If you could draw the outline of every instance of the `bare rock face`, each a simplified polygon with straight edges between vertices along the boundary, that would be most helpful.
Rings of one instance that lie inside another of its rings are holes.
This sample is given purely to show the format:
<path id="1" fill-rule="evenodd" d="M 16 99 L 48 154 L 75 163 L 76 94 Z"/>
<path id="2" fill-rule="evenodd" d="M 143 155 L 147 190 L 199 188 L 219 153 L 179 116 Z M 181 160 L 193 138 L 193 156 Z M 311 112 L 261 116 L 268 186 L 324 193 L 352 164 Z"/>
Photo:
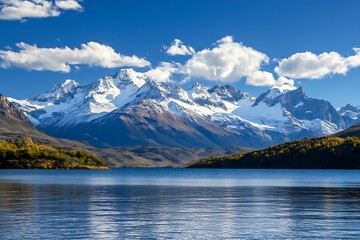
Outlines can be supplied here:
<path id="1" fill-rule="evenodd" d="M 8 101 L 8 99 L 4 96 L 0 94 L 0 114 L 4 117 L 11 119 L 11 118 L 15 118 L 24 122 L 24 123 L 31 124 L 29 120 L 25 114 L 18 108 Z"/>

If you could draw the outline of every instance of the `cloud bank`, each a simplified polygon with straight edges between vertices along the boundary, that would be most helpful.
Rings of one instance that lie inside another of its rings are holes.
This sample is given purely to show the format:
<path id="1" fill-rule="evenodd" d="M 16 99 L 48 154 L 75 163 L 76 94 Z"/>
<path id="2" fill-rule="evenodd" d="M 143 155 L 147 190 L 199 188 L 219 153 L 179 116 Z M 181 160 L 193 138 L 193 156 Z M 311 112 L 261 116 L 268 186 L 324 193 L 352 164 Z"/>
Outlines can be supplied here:
<path id="1" fill-rule="evenodd" d="M 19 50 L 18 52 L 9 50 L 0 50 L 0 66 L 3 68 L 16 67 L 31 70 L 43 71 L 44 70 L 67 73 L 71 71 L 71 65 L 80 65 L 82 64 L 92 66 L 97 66 L 105 68 L 113 68 L 126 66 L 141 67 L 150 66 L 150 63 L 146 59 L 135 56 L 125 56 L 115 52 L 115 50 L 109 46 L 94 42 L 90 42 L 81 45 L 81 48 L 74 48 L 72 49 L 68 47 L 60 48 L 40 48 L 35 45 L 30 45 L 22 42 L 17 44 Z"/>
<path id="2" fill-rule="evenodd" d="M 293 55 L 288 58 L 285 58 L 279 61 L 279 65 L 275 68 L 275 72 L 280 76 L 290 77 L 297 79 L 320 79 L 325 77 L 329 75 L 340 74 L 345 75 L 350 69 L 355 68 L 360 66 L 360 49 L 354 47 L 355 54 L 351 56 L 347 57 L 342 57 L 339 53 L 335 52 L 325 52 L 318 55 L 311 52 L 307 52 L 297 53 Z"/>
<path id="3" fill-rule="evenodd" d="M 0 0 L 0 20 L 22 20 L 30 18 L 38 18 L 55 17 L 60 15 L 62 11 L 69 10 L 74 10 L 78 11 L 82 10 L 82 7 L 77 0 L 56 0 L 55 2 L 47 0 Z"/>
<path id="4" fill-rule="evenodd" d="M 170 47 L 166 48 L 166 53 L 172 56 L 183 55 L 189 58 L 182 63 L 174 62 L 160 62 L 156 67 L 147 69 L 146 73 L 163 82 L 172 81 L 175 75 L 181 75 L 183 82 L 196 78 L 211 81 L 222 82 L 226 84 L 241 81 L 253 86 L 280 86 L 286 83 L 290 88 L 294 86 L 294 79 L 320 79 L 329 75 L 340 74 L 344 75 L 352 68 L 360 67 L 360 48 L 353 48 L 355 54 L 345 57 L 336 52 L 325 52 L 317 55 L 311 52 L 296 53 L 287 58 L 278 60 L 274 71 L 278 76 L 274 76 L 272 72 L 264 71 L 263 66 L 268 64 L 270 59 L 266 54 L 247 46 L 240 42 L 235 42 L 231 36 L 227 36 L 214 43 L 212 48 L 207 48 L 197 51 L 190 46 L 184 45 L 181 40 L 175 38 Z M 7 48 L 0 50 L 0 67 L 5 68 L 16 67 L 31 70 L 43 71 L 70 72 L 72 66 L 76 69 L 80 65 L 96 66 L 104 68 L 129 67 L 151 67 L 151 63 L 144 58 L 136 56 L 126 56 L 116 52 L 112 47 L 95 42 L 83 43 L 80 48 L 65 47 L 61 48 L 42 48 L 21 42 L 17 44 L 18 50 Z M 64 9 L 69 8 L 74 9 L 78 8 L 77 1 L 69 0 L 57 0 L 58 7 Z"/>

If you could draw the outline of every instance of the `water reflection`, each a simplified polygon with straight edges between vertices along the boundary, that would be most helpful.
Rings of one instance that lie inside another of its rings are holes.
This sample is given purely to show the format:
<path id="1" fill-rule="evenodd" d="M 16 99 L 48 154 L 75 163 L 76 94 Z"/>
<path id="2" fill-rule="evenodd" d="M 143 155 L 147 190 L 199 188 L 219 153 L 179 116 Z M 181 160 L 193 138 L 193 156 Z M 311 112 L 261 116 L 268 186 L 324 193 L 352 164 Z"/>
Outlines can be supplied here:
<path id="1" fill-rule="evenodd" d="M 213 187 L 151 186 L 131 186 L 113 185 L 107 186 L 85 185 L 66 185 L 30 184 L 8 181 L 0 181 L 0 239 L 27 239 L 31 238 L 42 239 L 71 239 L 75 238 L 94 239 L 124 239 L 145 238 L 202 239 L 236 238 L 261 239 L 317 238 L 330 239 L 356 239 L 360 233 L 360 190 L 356 188 L 277 187 Z"/>

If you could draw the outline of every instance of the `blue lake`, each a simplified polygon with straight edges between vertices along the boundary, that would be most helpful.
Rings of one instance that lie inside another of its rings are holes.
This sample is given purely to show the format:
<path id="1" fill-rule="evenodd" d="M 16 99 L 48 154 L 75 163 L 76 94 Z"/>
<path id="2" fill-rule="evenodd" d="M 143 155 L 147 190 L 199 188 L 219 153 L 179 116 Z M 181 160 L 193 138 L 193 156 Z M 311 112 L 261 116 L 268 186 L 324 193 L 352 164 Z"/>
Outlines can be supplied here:
<path id="1" fill-rule="evenodd" d="M 360 239 L 360 171 L 308 170 L 263 170 L 201 169 L 114 169 L 101 171 L 71 170 L 0 170 L 0 239 Z"/>

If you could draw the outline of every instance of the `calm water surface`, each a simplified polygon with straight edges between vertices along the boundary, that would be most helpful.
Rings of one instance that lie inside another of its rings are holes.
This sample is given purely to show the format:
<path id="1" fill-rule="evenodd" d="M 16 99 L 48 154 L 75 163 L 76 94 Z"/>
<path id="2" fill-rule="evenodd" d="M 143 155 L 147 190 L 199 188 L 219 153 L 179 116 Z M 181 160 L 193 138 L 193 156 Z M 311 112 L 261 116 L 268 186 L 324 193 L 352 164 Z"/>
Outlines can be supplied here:
<path id="1" fill-rule="evenodd" d="M 225 170 L 203 169 L 114 169 L 105 171 L 61 170 L 0 170 L 0 239 L 360 239 L 360 171 L 276 170 Z"/>

